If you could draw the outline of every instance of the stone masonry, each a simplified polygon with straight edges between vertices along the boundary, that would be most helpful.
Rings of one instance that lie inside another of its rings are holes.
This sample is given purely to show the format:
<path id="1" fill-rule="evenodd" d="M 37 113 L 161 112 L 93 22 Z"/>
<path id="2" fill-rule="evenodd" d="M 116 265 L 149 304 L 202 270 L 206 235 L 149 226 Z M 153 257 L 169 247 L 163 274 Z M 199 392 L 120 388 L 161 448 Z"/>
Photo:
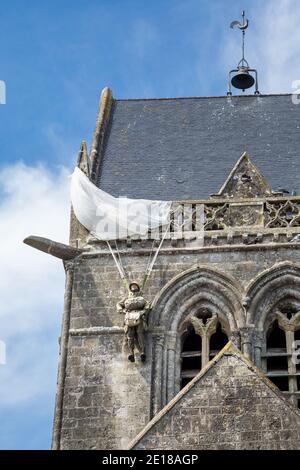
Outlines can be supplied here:
<path id="1" fill-rule="evenodd" d="M 291 363 L 291 347 L 300 330 L 300 196 L 272 188 L 244 150 L 252 145 L 256 163 L 261 163 L 277 186 L 286 168 L 285 153 L 298 156 L 298 112 L 287 97 L 246 97 L 205 99 L 117 101 L 113 99 L 109 89 L 103 89 L 90 154 L 82 142 L 77 165 L 94 184 L 116 196 L 147 197 L 154 186 L 160 199 L 173 200 L 169 230 L 143 294 L 152 304 L 146 336 L 146 362 L 128 362 L 124 347 L 123 315 L 117 312 L 116 304 L 127 294 L 106 243 L 91 236 L 71 212 L 70 246 L 58 252 L 68 250 L 68 257 L 63 257 L 66 274 L 66 283 L 52 449 L 127 449 L 133 443 L 134 448 L 268 448 L 285 449 L 299 447 L 299 436 L 300 370 Z M 234 347 L 217 356 L 218 349 L 209 355 L 210 336 L 206 337 L 206 357 L 214 361 L 204 366 L 199 376 L 182 388 L 183 345 L 191 323 L 206 326 L 207 316 L 211 317 Z M 117 248 L 130 281 L 141 282 L 151 253 L 159 246 L 163 229 L 151 232 L 145 239 L 134 237 L 111 242 L 115 253 Z M 279 352 L 288 364 L 285 377 L 289 388 L 282 393 L 263 376 L 269 374 L 268 363 L 273 353 L 267 350 L 267 338 L 275 322 L 286 339 L 289 350 Z M 293 130 L 293 138 L 279 138 L 282 125 Z M 188 168 L 181 172 L 180 159 L 188 158 Z M 198 185 L 203 199 L 184 199 L 198 194 Z M 279 134 L 273 143 L 274 124 Z M 286 181 L 295 181 L 293 173 Z M 207 398 L 212 386 L 215 393 Z M 268 144 L 272 148 L 272 162 Z"/>
<path id="2" fill-rule="evenodd" d="M 171 401 L 149 424 L 133 442 L 131 448 L 135 450 L 142 449 L 206 450 L 210 449 L 237 450 L 250 450 L 269 449 L 286 450 L 299 449 L 300 443 L 300 412 L 286 401 L 276 387 L 252 364 L 236 350 L 229 343 L 210 364 Z"/>
<path id="3" fill-rule="evenodd" d="M 159 336 L 150 330 L 147 334 L 148 359 L 145 364 L 128 362 L 123 352 L 123 340 L 122 317 L 116 310 L 116 303 L 126 294 L 111 256 L 107 253 L 84 255 L 74 262 L 74 276 L 66 373 L 64 388 L 63 416 L 61 438 L 61 449 L 105 448 L 103 449 L 126 448 L 131 441 L 151 419 L 151 398 L 154 392 L 153 375 L 153 345 Z M 152 299 L 176 276 L 196 266 L 209 268 L 220 272 L 230 280 L 235 279 L 240 300 L 247 296 L 247 287 L 252 279 L 281 262 L 286 262 L 298 267 L 300 272 L 300 251 L 294 248 L 278 246 L 264 248 L 253 246 L 233 251 L 227 248 L 216 247 L 208 249 L 203 248 L 191 252 L 187 250 L 162 250 L 145 292 L 145 298 Z M 143 254 L 140 249 L 132 257 L 130 253 L 122 257 L 124 265 L 130 267 L 130 275 L 132 279 L 140 279 L 147 262 L 148 253 Z"/>

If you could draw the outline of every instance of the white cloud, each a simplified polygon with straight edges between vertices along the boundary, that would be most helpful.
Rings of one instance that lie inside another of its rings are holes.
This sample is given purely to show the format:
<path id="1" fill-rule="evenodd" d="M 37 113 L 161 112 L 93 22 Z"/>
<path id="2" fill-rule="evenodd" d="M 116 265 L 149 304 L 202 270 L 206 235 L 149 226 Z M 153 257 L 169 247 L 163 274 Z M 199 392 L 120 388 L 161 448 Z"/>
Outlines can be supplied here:
<path id="1" fill-rule="evenodd" d="M 1 169 L 0 174 L 0 192 L 1 196 L 0 211 L 0 296 L 1 300 L 0 319 L 0 339 L 6 342 L 7 364 L 0 366 L 0 406 L 19 404 L 24 401 L 45 395 L 54 390 L 57 361 L 57 342 L 63 305 L 64 273 L 61 261 L 31 248 L 21 242 L 25 237 L 31 234 L 43 236 L 67 243 L 68 235 L 69 209 L 69 171 L 64 167 L 52 173 L 41 165 L 33 167 L 18 163 Z"/>
<path id="2" fill-rule="evenodd" d="M 271 92 L 292 92 L 292 81 L 300 79 L 300 64 L 299 60 L 300 46 L 300 31 L 299 27 L 300 13 L 300 3 L 296 0 L 281 0 L 275 4 L 271 1 L 266 9 L 265 18 L 267 25 L 264 35 L 264 39 L 266 44 L 266 48 L 264 52 L 264 42 L 260 47 L 263 52 L 260 60 L 263 74 L 265 72 L 265 87 Z M 263 31 L 263 24 L 261 28 Z"/>

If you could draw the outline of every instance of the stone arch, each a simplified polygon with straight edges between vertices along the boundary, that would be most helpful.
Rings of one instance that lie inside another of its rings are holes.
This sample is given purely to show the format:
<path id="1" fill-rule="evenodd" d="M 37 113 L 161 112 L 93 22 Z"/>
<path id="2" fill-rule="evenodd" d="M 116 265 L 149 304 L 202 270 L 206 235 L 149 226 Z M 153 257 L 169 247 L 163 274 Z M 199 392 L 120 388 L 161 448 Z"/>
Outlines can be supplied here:
<path id="1" fill-rule="evenodd" d="M 300 266 L 291 262 L 281 262 L 259 274 L 247 287 L 246 301 L 247 305 L 247 325 L 252 328 L 252 352 L 255 363 L 261 368 L 261 359 L 262 353 L 265 349 L 266 345 L 266 331 L 275 318 L 276 312 L 283 303 L 289 303 L 294 305 L 296 309 L 300 309 Z"/>
<path id="2" fill-rule="evenodd" d="M 247 288 L 247 323 L 262 331 L 270 311 L 274 309 L 278 303 L 285 299 L 294 299 L 295 302 L 300 302 L 300 266 L 290 262 L 283 262 L 277 264 L 271 268 L 261 273 L 251 282 Z"/>
<path id="3" fill-rule="evenodd" d="M 158 294 L 154 300 L 150 318 L 150 329 L 153 335 L 152 399 L 151 408 L 152 415 L 156 414 L 161 408 L 173 398 L 180 388 L 180 351 L 181 339 L 180 334 L 181 326 L 188 316 L 196 315 L 202 307 L 210 310 L 214 314 L 219 315 L 223 326 L 225 318 L 229 326 L 229 337 L 239 346 L 239 329 L 245 326 L 245 316 L 242 304 L 243 288 L 232 278 L 216 270 L 203 266 L 198 266 L 183 272 L 172 279 Z"/>

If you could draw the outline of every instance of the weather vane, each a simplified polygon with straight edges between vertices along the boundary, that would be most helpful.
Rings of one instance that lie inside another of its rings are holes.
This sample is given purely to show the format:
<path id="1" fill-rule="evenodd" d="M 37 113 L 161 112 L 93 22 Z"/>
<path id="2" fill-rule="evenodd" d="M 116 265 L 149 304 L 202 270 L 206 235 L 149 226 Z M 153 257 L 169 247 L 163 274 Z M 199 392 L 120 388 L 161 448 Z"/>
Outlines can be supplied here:
<path id="1" fill-rule="evenodd" d="M 244 91 L 249 88 L 251 88 L 255 83 L 255 94 L 259 94 L 258 88 L 257 69 L 251 69 L 248 62 L 245 58 L 245 32 L 249 25 L 249 20 L 245 18 L 245 12 L 243 9 L 242 14 L 242 22 L 236 20 L 231 22 L 230 28 L 238 27 L 242 33 L 242 58 L 239 62 L 236 69 L 229 71 L 229 89 L 227 95 L 232 96 L 231 85 L 236 88 Z M 255 78 L 250 74 L 250 72 L 254 72 Z M 231 79 L 231 76 L 234 72 L 234 75 Z"/>

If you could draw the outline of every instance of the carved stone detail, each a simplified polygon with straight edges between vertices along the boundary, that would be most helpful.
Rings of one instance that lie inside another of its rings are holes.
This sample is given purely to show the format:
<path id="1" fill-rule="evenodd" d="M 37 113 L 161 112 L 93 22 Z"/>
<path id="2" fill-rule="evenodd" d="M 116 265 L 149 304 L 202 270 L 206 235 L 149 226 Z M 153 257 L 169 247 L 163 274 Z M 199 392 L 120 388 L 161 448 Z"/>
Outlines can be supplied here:
<path id="1" fill-rule="evenodd" d="M 278 324 L 283 330 L 288 331 L 295 331 L 299 329 L 300 323 L 300 311 L 299 311 L 293 315 L 290 319 L 283 313 L 279 311 L 276 311 L 275 317 L 278 322 Z"/>
<path id="2" fill-rule="evenodd" d="M 196 334 L 202 337 L 202 352 L 201 350 L 202 365 L 201 363 L 202 369 L 209 361 L 209 354 L 210 350 L 209 343 L 210 337 L 216 332 L 218 323 L 218 318 L 216 314 L 213 314 L 212 317 L 204 319 L 193 316 L 190 317 L 191 324 L 193 325 Z"/>
<path id="3" fill-rule="evenodd" d="M 204 230 L 222 230 L 226 228 L 226 221 L 225 223 L 227 213 L 229 208 L 229 204 L 225 203 L 227 204 L 213 205 L 206 204 L 204 208 L 205 218 Z"/>
<path id="4" fill-rule="evenodd" d="M 204 203 L 204 212 L 205 216 L 204 231 L 216 230 L 216 231 L 234 227 L 262 227 L 269 228 L 300 227 L 300 202 L 292 197 L 284 198 L 282 192 L 273 192 L 264 178 L 251 161 L 248 155 L 245 152 L 238 161 L 220 190 L 217 194 L 210 196 L 214 199 L 224 199 L 218 203 L 217 201 Z M 258 197 L 263 201 L 249 201 L 249 199 L 257 199 Z M 276 199 L 280 196 L 280 200 Z"/>
<path id="5" fill-rule="evenodd" d="M 266 228 L 270 228 L 300 226 L 300 216 L 299 203 L 289 200 L 285 201 L 276 202 L 266 201 L 265 206 Z"/>
<path id="6" fill-rule="evenodd" d="M 234 198 L 243 198 L 266 197 L 272 195 L 272 190 L 262 175 L 251 161 L 246 152 L 240 158 L 222 187 L 218 193 L 211 197 Z"/>
<path id="7" fill-rule="evenodd" d="M 90 162 L 87 150 L 86 142 L 84 141 L 82 141 L 80 147 L 79 153 L 78 156 L 77 165 L 85 174 L 87 176 L 90 178 Z"/>
<path id="8" fill-rule="evenodd" d="M 264 218 L 263 209 L 263 203 L 253 203 L 226 203 L 222 205 L 205 205 L 205 209 L 206 221 L 204 226 L 204 230 L 223 230 L 232 227 L 262 227 Z"/>
<path id="9" fill-rule="evenodd" d="M 230 227 L 239 226 L 261 226 L 263 223 L 263 203 L 252 203 L 244 204 L 238 203 L 234 203 L 230 205 L 226 219 L 226 225 Z"/>
<path id="10" fill-rule="evenodd" d="M 204 322 L 202 318 L 199 318 L 195 316 L 190 316 L 190 321 L 194 328 L 195 332 L 199 335 L 203 337 L 205 336 L 209 339 L 216 331 L 218 322 L 218 318 L 216 314 L 213 314 L 211 318 L 206 318 L 208 319 Z"/>

